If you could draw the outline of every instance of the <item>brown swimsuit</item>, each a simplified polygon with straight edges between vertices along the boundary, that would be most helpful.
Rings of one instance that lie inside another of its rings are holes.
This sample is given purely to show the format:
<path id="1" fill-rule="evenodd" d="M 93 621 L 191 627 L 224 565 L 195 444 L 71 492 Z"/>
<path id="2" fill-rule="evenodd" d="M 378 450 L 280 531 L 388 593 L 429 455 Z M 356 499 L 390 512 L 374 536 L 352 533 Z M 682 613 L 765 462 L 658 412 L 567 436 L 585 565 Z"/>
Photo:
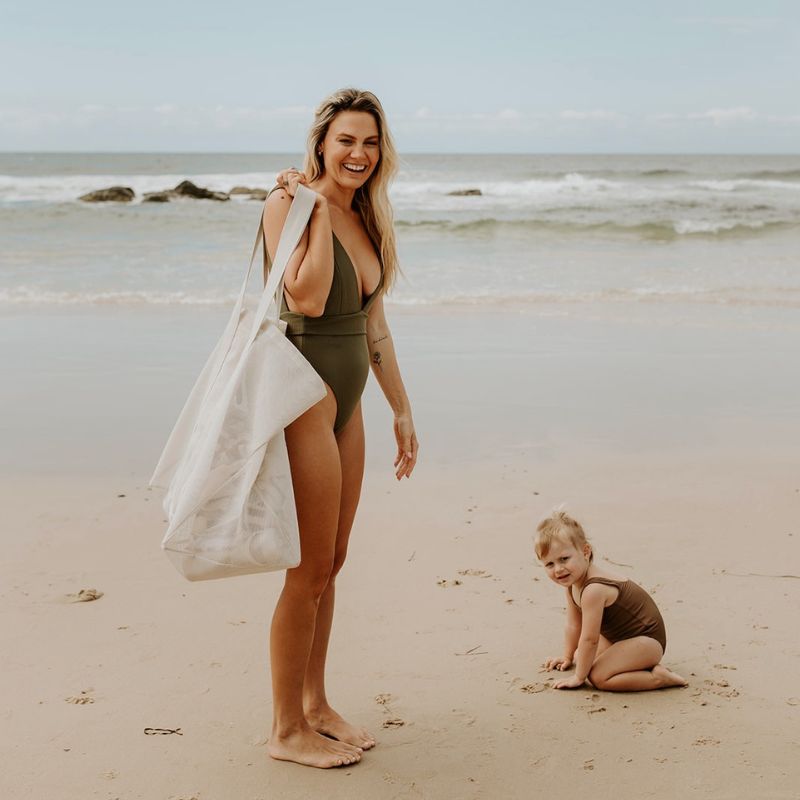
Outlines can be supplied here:
<path id="1" fill-rule="evenodd" d="M 664 652 L 666 648 L 666 631 L 663 619 L 654 601 L 646 591 L 630 580 L 617 580 L 598 577 L 594 577 L 587 580 L 583 588 L 593 583 L 611 586 L 618 589 L 619 593 L 615 602 L 604 608 L 601 625 L 601 634 L 612 643 L 638 636 L 649 636 L 660 643 Z M 575 602 L 570 590 L 570 598 Z"/>

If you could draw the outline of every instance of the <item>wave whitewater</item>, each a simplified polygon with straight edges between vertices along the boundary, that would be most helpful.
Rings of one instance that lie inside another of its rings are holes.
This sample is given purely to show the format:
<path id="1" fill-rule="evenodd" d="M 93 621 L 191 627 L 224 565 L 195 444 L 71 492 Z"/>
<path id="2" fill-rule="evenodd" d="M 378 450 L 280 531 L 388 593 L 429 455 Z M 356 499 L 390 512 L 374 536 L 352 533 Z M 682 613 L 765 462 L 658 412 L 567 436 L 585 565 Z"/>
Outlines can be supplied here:
<path id="1" fill-rule="evenodd" d="M 754 307 L 800 308 L 800 287 L 770 287 L 736 286 L 719 288 L 677 287 L 652 287 L 610 288 L 587 292 L 524 292 L 513 294 L 494 294 L 484 291 L 469 293 L 423 297 L 400 293 L 391 296 L 386 302 L 390 305 L 419 308 L 445 306 L 475 307 L 480 306 L 540 306 L 599 303 L 675 303 Z M 197 295 L 181 292 L 128 291 L 82 292 L 65 292 L 41 290 L 30 287 L 19 287 L 15 289 L 0 289 L 0 305 L 25 306 L 120 306 L 140 307 L 185 306 L 232 307 L 236 297 L 228 293 Z"/>
<path id="2" fill-rule="evenodd" d="M 739 236 L 751 236 L 800 227 L 800 219 L 767 222 L 762 220 L 744 221 L 681 220 L 627 224 L 616 222 L 577 222 L 519 219 L 504 220 L 490 217 L 464 222 L 445 220 L 395 221 L 398 228 L 424 229 L 428 228 L 454 234 L 475 233 L 482 234 L 512 230 L 583 236 L 587 234 L 635 237 L 645 240 L 674 240 L 688 236 L 734 237 Z"/>

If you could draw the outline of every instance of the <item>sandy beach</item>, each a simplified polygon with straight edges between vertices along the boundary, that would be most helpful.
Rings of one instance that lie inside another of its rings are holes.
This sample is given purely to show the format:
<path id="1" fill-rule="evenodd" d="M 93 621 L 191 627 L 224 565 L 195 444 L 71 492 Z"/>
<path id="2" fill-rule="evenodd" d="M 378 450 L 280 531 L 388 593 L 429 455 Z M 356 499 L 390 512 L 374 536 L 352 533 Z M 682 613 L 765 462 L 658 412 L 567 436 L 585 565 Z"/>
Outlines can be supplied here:
<path id="1" fill-rule="evenodd" d="M 793 614 L 798 602 L 800 482 L 797 465 L 797 320 L 776 310 L 623 304 L 616 308 L 393 311 L 391 319 L 422 442 L 421 464 L 410 483 L 392 480 L 389 414 L 371 380 L 364 402 L 368 434 L 368 471 L 347 566 L 340 579 L 329 675 L 329 693 L 341 712 L 374 731 L 380 744 L 355 767 L 324 772 L 272 761 L 264 753 L 271 715 L 266 638 L 280 577 L 271 574 L 203 584 L 185 583 L 159 551 L 163 519 L 159 494 L 146 488 L 150 470 L 198 365 L 216 335 L 224 310 L 126 314 L 119 310 L 5 313 L 0 346 L 11 376 L 3 391 L 2 503 L 4 507 L 1 622 L 3 638 L 3 797 L 297 800 L 301 798 L 524 798 L 541 796 L 619 798 L 796 798 L 799 650 Z M 530 542 L 536 520 L 561 502 L 584 523 L 599 555 L 652 592 L 666 619 L 669 640 L 665 662 L 690 679 L 689 688 L 637 695 L 551 690 L 539 664 L 561 649 L 562 596 L 535 563 Z M 104 593 L 92 602 L 70 602 L 81 588 Z M 14 354 L 21 336 L 30 344 L 24 358 Z"/>

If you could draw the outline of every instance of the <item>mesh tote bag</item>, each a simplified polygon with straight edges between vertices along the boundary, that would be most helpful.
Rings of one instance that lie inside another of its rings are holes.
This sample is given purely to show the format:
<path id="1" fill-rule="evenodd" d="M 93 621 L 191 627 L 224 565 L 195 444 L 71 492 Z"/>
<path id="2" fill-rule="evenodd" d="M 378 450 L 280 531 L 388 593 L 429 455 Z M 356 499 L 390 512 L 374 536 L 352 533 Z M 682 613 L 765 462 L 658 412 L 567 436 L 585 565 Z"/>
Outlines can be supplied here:
<path id="1" fill-rule="evenodd" d="M 284 428 L 326 395 L 324 384 L 313 368 L 285 337 L 285 325 L 279 318 L 284 272 L 310 218 L 316 194 L 300 184 L 287 216 L 267 283 L 260 298 L 248 297 L 247 288 L 254 260 L 264 234 L 261 223 L 242 288 L 228 324 L 200 374 L 175 425 L 150 482 L 152 486 L 166 488 L 164 505 L 169 525 L 161 546 L 177 569 L 189 580 L 196 581 L 297 567 L 300 561 L 299 535 Z"/>

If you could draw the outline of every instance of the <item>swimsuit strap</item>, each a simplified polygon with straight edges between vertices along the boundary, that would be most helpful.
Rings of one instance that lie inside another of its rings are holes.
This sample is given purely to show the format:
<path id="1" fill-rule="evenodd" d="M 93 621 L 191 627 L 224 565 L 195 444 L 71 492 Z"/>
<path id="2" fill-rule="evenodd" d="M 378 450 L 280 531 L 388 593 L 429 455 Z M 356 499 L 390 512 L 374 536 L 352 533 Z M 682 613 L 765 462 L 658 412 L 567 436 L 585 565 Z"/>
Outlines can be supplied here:
<path id="1" fill-rule="evenodd" d="M 587 580 L 581 592 L 579 599 L 581 599 L 586 587 L 592 584 L 599 584 L 613 587 L 616 588 L 620 593 L 624 584 L 628 582 L 627 580 L 619 581 L 613 579 L 598 577 L 594 577 Z"/>

